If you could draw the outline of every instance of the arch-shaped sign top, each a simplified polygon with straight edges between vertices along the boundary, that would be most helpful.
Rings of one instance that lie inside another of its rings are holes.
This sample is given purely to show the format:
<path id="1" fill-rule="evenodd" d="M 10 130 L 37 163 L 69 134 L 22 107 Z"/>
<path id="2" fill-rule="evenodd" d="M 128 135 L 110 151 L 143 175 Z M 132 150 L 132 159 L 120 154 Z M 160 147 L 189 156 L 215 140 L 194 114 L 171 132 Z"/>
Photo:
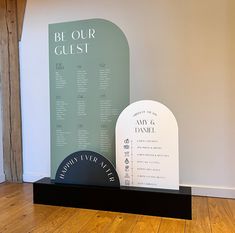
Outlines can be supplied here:
<path id="1" fill-rule="evenodd" d="M 51 178 L 54 179 L 57 170 L 62 161 L 70 154 L 76 151 L 87 150 L 94 151 L 103 155 L 115 165 L 115 127 L 116 121 L 120 113 L 129 103 L 129 48 L 127 40 L 124 34 L 120 28 L 112 22 L 102 19 L 88 19 L 78 21 L 57 23 L 49 25 L 49 45 L 50 79 L 50 107 L 51 129 Z"/>
<path id="2" fill-rule="evenodd" d="M 148 100 L 144 100 L 133 103 L 123 110 L 118 119 L 116 125 L 116 167 L 119 177 L 121 186 L 132 186 L 152 188 L 175 189 L 179 189 L 179 163 L 178 140 L 178 126 L 175 118 L 171 111 L 165 106 L 159 102 Z"/>
<path id="3" fill-rule="evenodd" d="M 113 187 L 120 187 L 119 179 L 117 173 L 115 169 L 108 159 L 101 155 L 95 152 L 91 151 L 79 151 L 73 153 L 65 158 L 62 162 L 57 170 L 55 181 L 57 183 L 77 184 L 82 185 L 98 186 Z"/>

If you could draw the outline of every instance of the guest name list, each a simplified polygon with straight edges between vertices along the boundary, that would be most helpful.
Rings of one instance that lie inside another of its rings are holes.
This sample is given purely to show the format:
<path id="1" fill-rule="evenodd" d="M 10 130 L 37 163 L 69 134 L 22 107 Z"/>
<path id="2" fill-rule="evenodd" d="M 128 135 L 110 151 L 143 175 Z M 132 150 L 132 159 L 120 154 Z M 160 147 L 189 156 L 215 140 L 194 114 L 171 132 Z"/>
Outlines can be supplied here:
<path id="1" fill-rule="evenodd" d="M 120 29 L 115 25 L 108 21 L 100 19 L 87 20 L 64 23 L 54 24 L 49 25 L 49 51 L 50 73 L 50 103 L 51 125 L 51 177 L 54 178 L 58 167 L 64 158 L 74 152 L 82 150 L 92 150 L 103 155 L 114 164 L 115 162 L 114 131 L 117 118 L 120 113 L 129 103 L 129 51 L 128 44 L 124 35 Z"/>

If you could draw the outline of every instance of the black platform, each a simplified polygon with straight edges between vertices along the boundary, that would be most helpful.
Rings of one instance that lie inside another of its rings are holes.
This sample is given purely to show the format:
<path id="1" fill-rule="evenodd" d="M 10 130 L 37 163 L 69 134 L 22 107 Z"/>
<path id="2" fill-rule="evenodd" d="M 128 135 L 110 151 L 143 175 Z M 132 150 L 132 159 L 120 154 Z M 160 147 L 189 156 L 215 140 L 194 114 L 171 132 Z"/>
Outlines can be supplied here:
<path id="1" fill-rule="evenodd" d="M 84 186 L 60 184 L 55 184 L 54 181 L 49 178 L 43 178 L 33 184 L 33 199 L 35 204 L 41 204 L 81 208 L 122 212 L 147 215 L 166 217 L 186 219 L 192 219 L 191 187 L 180 187 L 180 190 L 172 190 L 137 188 L 126 188 L 128 187 L 114 188 Z"/>

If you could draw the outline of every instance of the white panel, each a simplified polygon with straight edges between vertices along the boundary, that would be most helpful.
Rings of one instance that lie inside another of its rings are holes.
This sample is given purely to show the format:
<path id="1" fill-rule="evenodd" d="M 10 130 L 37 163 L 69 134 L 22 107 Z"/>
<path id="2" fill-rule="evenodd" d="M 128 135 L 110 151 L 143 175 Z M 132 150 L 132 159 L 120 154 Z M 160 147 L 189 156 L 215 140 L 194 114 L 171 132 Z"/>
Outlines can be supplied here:
<path id="1" fill-rule="evenodd" d="M 176 120 L 171 111 L 165 106 L 159 102 L 148 100 L 143 100 L 134 103 L 125 108 L 118 118 L 116 126 L 116 167 L 119 177 L 121 186 L 131 186 L 152 188 L 175 189 L 179 189 L 179 163 L 178 140 L 178 128 Z"/>

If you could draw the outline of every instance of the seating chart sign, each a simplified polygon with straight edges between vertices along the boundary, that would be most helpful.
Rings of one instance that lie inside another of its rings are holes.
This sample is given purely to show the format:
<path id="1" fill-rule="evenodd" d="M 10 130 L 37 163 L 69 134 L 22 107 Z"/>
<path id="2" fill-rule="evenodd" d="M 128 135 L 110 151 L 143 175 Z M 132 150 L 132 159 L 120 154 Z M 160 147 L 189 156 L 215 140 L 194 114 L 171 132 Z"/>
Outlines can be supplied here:
<path id="1" fill-rule="evenodd" d="M 120 115 L 117 121 L 116 128 L 116 167 L 119 177 L 121 186 L 130 186 L 150 188 L 172 189 L 179 190 L 179 164 L 178 141 L 178 128 L 176 120 L 171 111 L 165 106 L 159 102 L 148 100 L 142 100 L 134 103 L 128 106 Z"/>
<path id="2" fill-rule="evenodd" d="M 129 103 L 129 50 L 128 43 L 124 34 L 116 25 L 106 20 L 100 19 L 85 20 L 70 22 L 51 24 L 49 26 L 49 59 L 50 81 L 50 107 L 51 129 L 51 178 L 54 179 L 57 170 L 62 161 L 68 156 L 78 151 L 93 151 L 103 155 L 106 158 L 115 166 L 115 127 L 116 121 L 120 113 Z"/>

